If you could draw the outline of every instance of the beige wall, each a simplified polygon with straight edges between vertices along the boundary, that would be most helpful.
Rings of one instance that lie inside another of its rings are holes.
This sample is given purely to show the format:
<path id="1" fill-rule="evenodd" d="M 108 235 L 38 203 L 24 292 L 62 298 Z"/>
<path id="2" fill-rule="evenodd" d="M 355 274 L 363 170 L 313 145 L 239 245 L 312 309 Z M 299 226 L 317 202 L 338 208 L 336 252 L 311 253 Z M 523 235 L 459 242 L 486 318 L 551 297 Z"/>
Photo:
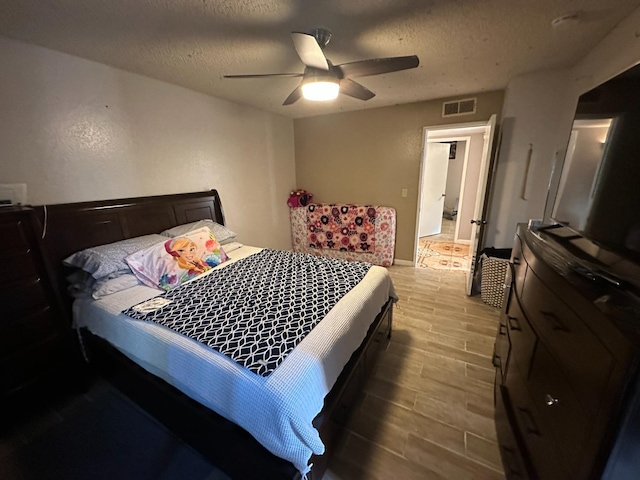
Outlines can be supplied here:
<path id="1" fill-rule="evenodd" d="M 26 183 L 28 204 L 59 203 L 219 189 L 228 225 L 237 232 L 243 243 L 275 248 L 291 248 L 289 211 L 286 205 L 287 194 L 295 185 L 293 120 L 246 107 L 86 60 L 0 37 L 0 146 L 0 183 Z"/>
<path id="2" fill-rule="evenodd" d="M 445 119 L 441 118 L 442 104 L 445 99 L 294 120 L 296 173 L 297 187 L 311 191 L 318 202 L 375 204 L 393 207 L 397 210 L 396 260 L 412 260 L 414 249 L 420 165 L 423 142 L 423 127 L 448 124 L 455 124 L 488 120 L 492 114 L 501 114 L 503 91 L 476 94 L 478 101 L 476 114 Z M 400 191 L 408 188 L 408 196 L 403 198 Z"/>
<path id="3" fill-rule="evenodd" d="M 494 193 L 489 212 L 486 246 L 512 247 L 517 223 L 526 222 L 530 219 L 548 219 L 554 201 L 578 96 L 624 70 L 640 62 L 640 37 L 637 32 L 640 21 L 640 7 L 615 28 L 574 67 L 558 71 L 536 72 L 512 78 L 506 90 L 502 122 L 503 140 L 498 161 Z M 520 198 L 521 187 L 525 178 L 526 162 L 530 145 L 532 146 L 532 157 L 529 170 L 525 199 Z"/>

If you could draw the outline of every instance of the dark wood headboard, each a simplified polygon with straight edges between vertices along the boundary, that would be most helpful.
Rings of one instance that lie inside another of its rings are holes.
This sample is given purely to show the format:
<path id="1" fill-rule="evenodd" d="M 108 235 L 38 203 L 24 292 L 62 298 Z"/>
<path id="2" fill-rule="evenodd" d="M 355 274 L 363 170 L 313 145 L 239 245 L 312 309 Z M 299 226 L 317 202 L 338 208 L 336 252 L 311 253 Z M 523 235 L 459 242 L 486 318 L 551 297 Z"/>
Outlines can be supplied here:
<path id="1" fill-rule="evenodd" d="M 209 218 L 224 225 L 224 215 L 217 190 L 202 192 L 75 203 L 34 206 L 43 230 L 43 247 L 54 273 L 56 285 L 62 295 L 66 298 L 66 286 L 64 278 L 67 273 L 62 261 L 71 254 L 86 248 L 153 233 L 159 233 L 164 230 L 179 225 Z"/>

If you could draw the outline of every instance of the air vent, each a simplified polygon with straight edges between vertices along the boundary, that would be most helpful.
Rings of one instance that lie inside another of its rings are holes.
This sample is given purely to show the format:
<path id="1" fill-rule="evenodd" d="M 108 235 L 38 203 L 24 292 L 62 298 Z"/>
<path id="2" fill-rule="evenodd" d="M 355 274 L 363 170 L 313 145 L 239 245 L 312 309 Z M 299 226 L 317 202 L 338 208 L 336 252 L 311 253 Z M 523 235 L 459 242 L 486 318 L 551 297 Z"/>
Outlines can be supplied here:
<path id="1" fill-rule="evenodd" d="M 445 117 L 474 114 L 476 111 L 476 106 L 477 98 L 468 98 L 455 101 L 448 102 L 444 102 L 443 105 L 442 116 Z"/>

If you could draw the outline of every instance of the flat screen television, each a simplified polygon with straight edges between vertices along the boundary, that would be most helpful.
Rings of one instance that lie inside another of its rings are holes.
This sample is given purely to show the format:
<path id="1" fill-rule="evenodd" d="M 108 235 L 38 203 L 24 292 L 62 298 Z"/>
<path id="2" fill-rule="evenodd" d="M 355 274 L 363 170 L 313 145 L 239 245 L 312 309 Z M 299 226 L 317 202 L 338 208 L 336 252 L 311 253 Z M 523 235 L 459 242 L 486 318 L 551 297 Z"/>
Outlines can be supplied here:
<path id="1" fill-rule="evenodd" d="M 640 265 L 640 63 L 580 96 L 576 110 L 571 134 L 564 162 L 558 189 L 551 216 L 553 221 L 564 226 L 597 245 Z"/>

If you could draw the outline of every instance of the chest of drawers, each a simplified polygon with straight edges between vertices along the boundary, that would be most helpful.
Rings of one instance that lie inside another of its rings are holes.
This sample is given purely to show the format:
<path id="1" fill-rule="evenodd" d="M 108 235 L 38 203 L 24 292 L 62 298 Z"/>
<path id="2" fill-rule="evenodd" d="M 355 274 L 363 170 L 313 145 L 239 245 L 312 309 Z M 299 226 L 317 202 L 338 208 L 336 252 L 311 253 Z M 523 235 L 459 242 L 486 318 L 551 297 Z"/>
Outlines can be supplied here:
<path id="1" fill-rule="evenodd" d="M 611 283 L 576 273 L 577 258 L 548 236 L 534 234 L 524 226 L 519 226 L 511 259 L 507 303 L 496 339 L 494 358 L 496 369 L 496 425 L 505 471 L 509 479 L 572 480 L 600 479 L 621 480 L 640 478 L 640 457 L 626 452 L 640 451 L 640 392 L 638 378 L 640 327 L 640 300 Z"/>
<path id="2" fill-rule="evenodd" d="M 0 263 L 2 267 L 0 284 L 0 401 L 8 400 L 28 387 L 49 377 L 53 371 L 57 371 L 67 358 L 70 337 L 68 323 L 65 317 L 59 295 L 50 282 L 50 272 L 42 250 L 39 225 L 31 208 L 3 207 L 0 211 Z"/>

